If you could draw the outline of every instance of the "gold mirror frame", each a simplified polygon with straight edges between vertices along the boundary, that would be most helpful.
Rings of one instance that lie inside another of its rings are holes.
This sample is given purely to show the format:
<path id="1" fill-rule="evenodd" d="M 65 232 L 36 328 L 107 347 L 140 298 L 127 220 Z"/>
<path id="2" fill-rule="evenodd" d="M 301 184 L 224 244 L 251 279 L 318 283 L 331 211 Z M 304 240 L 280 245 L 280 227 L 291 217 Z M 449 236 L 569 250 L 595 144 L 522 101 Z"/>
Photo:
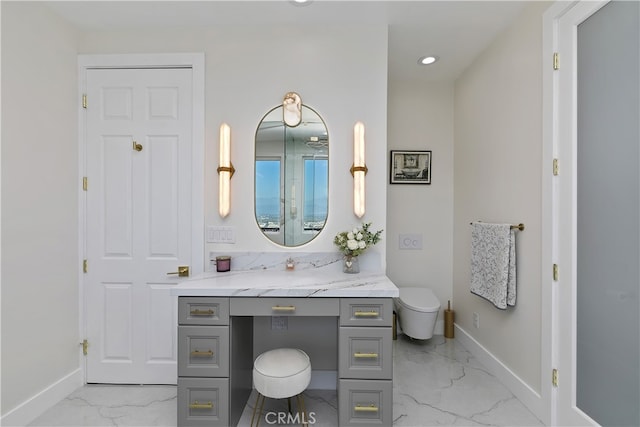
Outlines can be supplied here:
<path id="1" fill-rule="evenodd" d="M 270 110 L 262 119 L 257 128 L 255 138 L 255 181 L 254 196 L 256 221 L 263 234 L 274 243 L 287 247 L 296 247 L 307 243 L 314 239 L 323 229 L 328 216 L 328 203 L 329 139 L 326 125 L 318 113 L 306 105 L 300 104 L 300 121 L 296 126 L 290 126 L 285 123 L 285 103 Z"/>

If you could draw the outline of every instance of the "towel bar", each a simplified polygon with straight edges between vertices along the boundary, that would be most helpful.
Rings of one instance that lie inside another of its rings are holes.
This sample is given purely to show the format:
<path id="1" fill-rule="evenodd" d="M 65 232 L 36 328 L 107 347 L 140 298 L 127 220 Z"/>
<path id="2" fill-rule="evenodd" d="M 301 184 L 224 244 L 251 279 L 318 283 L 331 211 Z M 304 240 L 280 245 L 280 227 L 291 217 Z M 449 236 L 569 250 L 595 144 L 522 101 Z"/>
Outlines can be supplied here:
<path id="1" fill-rule="evenodd" d="M 513 229 L 517 229 L 521 231 L 524 230 L 525 227 L 523 223 L 520 223 L 516 225 L 511 225 L 510 228 Z M 470 225 L 472 224 L 474 223 L 470 223 Z M 478 222 L 480 222 L 479 220 Z"/>

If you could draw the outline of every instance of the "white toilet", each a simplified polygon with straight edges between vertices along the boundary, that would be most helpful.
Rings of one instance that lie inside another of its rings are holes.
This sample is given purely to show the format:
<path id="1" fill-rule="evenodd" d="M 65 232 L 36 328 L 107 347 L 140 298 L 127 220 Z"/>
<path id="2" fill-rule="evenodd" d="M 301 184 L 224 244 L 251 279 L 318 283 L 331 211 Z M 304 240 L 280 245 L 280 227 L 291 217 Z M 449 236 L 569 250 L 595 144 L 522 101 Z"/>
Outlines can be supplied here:
<path id="1" fill-rule="evenodd" d="M 399 297 L 394 299 L 397 315 L 399 319 L 400 327 L 405 335 L 415 339 L 429 339 L 432 337 L 441 304 L 431 289 L 427 288 L 409 287 L 399 289 Z"/>

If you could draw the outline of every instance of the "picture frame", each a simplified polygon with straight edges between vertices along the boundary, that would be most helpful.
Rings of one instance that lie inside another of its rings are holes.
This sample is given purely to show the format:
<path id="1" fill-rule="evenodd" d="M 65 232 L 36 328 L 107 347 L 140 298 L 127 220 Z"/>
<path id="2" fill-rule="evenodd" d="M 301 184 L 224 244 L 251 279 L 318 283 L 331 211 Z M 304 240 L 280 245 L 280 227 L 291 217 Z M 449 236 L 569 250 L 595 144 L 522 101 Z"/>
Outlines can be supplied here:
<path id="1" fill-rule="evenodd" d="M 431 167 L 432 151 L 428 150 L 391 150 L 390 155 L 390 184 L 431 184 Z"/>

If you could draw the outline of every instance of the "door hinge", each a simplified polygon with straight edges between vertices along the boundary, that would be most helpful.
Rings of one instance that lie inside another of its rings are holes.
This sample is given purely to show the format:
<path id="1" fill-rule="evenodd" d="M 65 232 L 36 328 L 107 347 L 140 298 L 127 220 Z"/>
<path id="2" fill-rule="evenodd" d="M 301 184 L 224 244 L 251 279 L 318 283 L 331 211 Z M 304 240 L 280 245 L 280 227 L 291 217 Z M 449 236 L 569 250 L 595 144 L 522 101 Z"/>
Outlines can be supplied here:
<path id="1" fill-rule="evenodd" d="M 83 177 L 82 181 L 82 185 L 83 191 L 87 191 L 88 187 L 88 181 L 87 177 Z"/>
<path id="2" fill-rule="evenodd" d="M 83 273 L 87 273 L 88 271 L 88 260 L 86 259 L 84 259 L 82 264 L 83 272 Z"/>
<path id="3" fill-rule="evenodd" d="M 553 279 L 554 281 L 558 281 L 558 264 L 553 264 Z"/>
<path id="4" fill-rule="evenodd" d="M 556 176 L 559 174 L 559 169 L 558 160 L 559 159 L 555 158 L 553 160 L 553 168 L 552 166 L 553 175 Z"/>
<path id="5" fill-rule="evenodd" d="M 88 95 L 84 94 L 82 96 L 82 107 L 86 109 L 87 107 L 87 96 Z"/>
<path id="6" fill-rule="evenodd" d="M 553 55 L 553 69 L 555 70 L 559 70 L 559 53 L 557 52 L 556 51 Z"/>
<path id="7" fill-rule="evenodd" d="M 88 353 L 88 341 L 89 340 L 85 339 L 79 344 L 82 345 L 83 355 L 85 355 L 85 357 Z"/>
<path id="8" fill-rule="evenodd" d="M 558 370 L 554 368 L 553 370 L 552 368 L 552 385 L 555 387 L 559 386 L 558 385 Z"/>

